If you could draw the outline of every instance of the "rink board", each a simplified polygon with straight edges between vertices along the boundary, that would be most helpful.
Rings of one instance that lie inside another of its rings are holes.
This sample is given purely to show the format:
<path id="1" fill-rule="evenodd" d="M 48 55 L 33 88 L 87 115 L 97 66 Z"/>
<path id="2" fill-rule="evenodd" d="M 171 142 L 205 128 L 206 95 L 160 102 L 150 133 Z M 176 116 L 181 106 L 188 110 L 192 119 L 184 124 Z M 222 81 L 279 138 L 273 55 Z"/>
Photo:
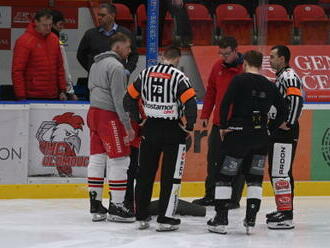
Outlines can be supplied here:
<path id="1" fill-rule="evenodd" d="M 86 184 L 89 144 L 89 132 L 86 120 L 89 104 L 50 104 L 0 104 L 0 198 L 37 198 L 82 197 L 86 197 Z M 294 163 L 294 178 L 302 185 L 296 189 L 298 195 L 330 195 L 329 190 L 330 174 L 330 105 L 324 104 L 308 104 L 303 111 L 300 123 L 301 129 L 296 159 Z M 204 192 L 203 182 L 206 176 L 207 136 L 211 128 L 211 123 L 208 128 L 203 128 L 198 121 L 191 137 L 187 142 L 188 150 L 183 179 L 183 194 L 188 197 L 201 196 Z M 60 125 L 55 121 L 59 118 L 67 125 L 64 129 L 73 128 L 75 139 L 80 141 L 73 146 L 68 146 L 65 140 L 60 141 L 61 133 L 57 133 L 57 142 L 48 138 L 54 136 L 52 132 L 55 126 L 60 131 Z M 63 166 L 71 170 L 72 177 L 59 177 L 58 168 Z M 72 127 L 72 119 L 77 118 L 81 120 L 80 126 Z M 264 195 L 268 195 L 272 192 L 266 182 Z M 268 173 L 265 173 L 265 181 L 269 180 Z M 199 114 L 202 106 L 199 104 Z"/>
<path id="2" fill-rule="evenodd" d="M 25 199 L 54 198 L 88 198 L 88 191 L 87 184 L 29 184 L 25 185 L 0 185 L 0 199 L 17 199 L 21 198 Z M 299 181 L 295 183 L 295 196 L 329 196 L 330 182 L 303 182 Z M 204 182 L 183 182 L 180 197 L 202 197 L 204 194 Z M 273 193 L 270 181 L 268 181 L 263 183 L 263 196 L 273 196 Z M 158 181 L 154 186 L 153 197 L 158 197 L 160 191 Z M 103 197 L 108 199 L 108 189 L 105 185 L 103 192 Z M 243 192 L 243 196 L 246 196 L 246 186 Z"/>

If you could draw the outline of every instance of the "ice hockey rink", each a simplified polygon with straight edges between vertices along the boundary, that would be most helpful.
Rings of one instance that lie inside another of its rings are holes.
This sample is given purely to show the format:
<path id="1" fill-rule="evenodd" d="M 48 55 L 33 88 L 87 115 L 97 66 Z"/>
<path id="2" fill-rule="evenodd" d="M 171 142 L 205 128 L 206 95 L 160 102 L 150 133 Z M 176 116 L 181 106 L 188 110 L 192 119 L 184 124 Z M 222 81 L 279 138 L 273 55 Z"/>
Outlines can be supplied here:
<path id="1" fill-rule="evenodd" d="M 206 217 L 181 217 L 182 223 L 178 231 L 160 233 L 155 231 L 156 224 L 154 217 L 150 230 L 137 230 L 137 223 L 130 224 L 114 223 L 110 222 L 92 223 L 88 212 L 89 206 L 89 199 L 44 199 L 32 200 L 28 199 L 0 200 L 0 211 L 1 215 L 0 226 L 0 247 L 17 248 L 58 248 L 63 247 L 67 248 L 112 247 L 152 248 L 157 247 L 175 248 L 192 247 L 237 247 L 241 248 L 248 247 L 254 248 L 263 247 L 271 248 L 288 247 L 330 247 L 330 197 L 295 197 L 295 220 L 296 228 L 292 230 L 268 230 L 265 223 L 265 214 L 274 209 L 274 201 L 272 197 L 265 197 L 258 216 L 255 232 L 247 236 L 241 222 L 245 213 L 245 198 L 242 199 L 240 209 L 230 211 L 228 232 L 227 236 L 207 232 L 206 221 L 214 215 L 213 207 L 208 207 Z"/>

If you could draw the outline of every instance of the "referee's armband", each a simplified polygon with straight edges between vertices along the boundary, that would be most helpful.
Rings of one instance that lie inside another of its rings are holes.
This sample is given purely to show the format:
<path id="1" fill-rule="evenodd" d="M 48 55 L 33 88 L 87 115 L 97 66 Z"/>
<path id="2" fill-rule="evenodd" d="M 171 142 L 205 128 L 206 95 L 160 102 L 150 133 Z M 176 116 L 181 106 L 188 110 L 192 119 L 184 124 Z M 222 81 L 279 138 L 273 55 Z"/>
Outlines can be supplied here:
<path id="1" fill-rule="evenodd" d="M 192 98 L 196 96 L 195 90 L 192 88 L 187 89 L 185 92 L 182 93 L 180 97 L 180 101 L 184 104 L 185 103 Z"/>
<path id="2" fill-rule="evenodd" d="M 287 88 L 287 93 L 286 91 L 287 96 L 291 95 L 302 96 L 302 91 L 299 89 L 294 87 L 291 87 Z"/>
<path id="3" fill-rule="evenodd" d="M 136 89 L 134 86 L 134 84 L 130 84 L 127 89 L 128 93 L 129 94 L 131 98 L 136 99 L 140 96 L 140 92 L 137 90 Z"/>

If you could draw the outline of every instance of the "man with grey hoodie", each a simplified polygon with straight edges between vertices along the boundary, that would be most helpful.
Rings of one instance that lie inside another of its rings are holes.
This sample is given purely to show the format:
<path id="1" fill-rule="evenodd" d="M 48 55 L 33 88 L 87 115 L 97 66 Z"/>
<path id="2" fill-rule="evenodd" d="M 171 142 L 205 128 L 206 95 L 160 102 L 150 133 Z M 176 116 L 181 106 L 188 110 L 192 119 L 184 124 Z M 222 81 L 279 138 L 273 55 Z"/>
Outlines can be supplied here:
<path id="1" fill-rule="evenodd" d="M 124 111 L 123 104 L 123 99 L 126 91 L 127 83 L 127 77 L 122 61 L 126 60 L 131 51 L 131 41 L 129 37 L 122 33 L 116 33 L 109 39 L 111 51 L 104 52 L 94 57 L 94 63 L 90 69 L 88 85 L 90 92 L 90 108 L 88 112 L 87 122 L 90 129 L 90 156 L 88 168 L 88 184 L 90 199 L 90 211 L 92 215 L 92 221 L 104 221 L 109 213 L 108 220 L 118 222 L 135 222 L 134 214 L 124 206 L 124 199 L 127 186 L 127 172 L 130 162 L 130 142 L 134 137 L 135 134 L 131 126 L 128 114 Z M 106 209 L 102 204 L 103 186 L 105 167 L 107 172 L 107 179 L 109 183 L 110 197 L 109 209 Z"/>

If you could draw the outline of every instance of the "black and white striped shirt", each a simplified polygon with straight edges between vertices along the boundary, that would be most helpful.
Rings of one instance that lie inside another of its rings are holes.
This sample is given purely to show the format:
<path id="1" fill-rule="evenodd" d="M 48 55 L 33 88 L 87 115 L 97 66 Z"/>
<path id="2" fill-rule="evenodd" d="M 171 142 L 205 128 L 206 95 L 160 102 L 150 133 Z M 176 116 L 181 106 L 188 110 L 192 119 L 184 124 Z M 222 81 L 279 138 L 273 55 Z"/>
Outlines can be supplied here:
<path id="1" fill-rule="evenodd" d="M 298 120 L 301 114 L 302 109 L 303 105 L 303 91 L 301 79 L 299 77 L 293 69 L 289 67 L 285 67 L 276 74 L 277 77 L 275 82 L 282 96 L 287 100 L 289 107 L 289 112 L 287 120 L 288 125 L 294 125 Z"/>
<path id="2" fill-rule="evenodd" d="M 184 75 L 185 74 L 173 66 L 168 64 L 158 64 L 158 65 L 147 68 L 140 73 L 137 80 L 128 88 L 128 92 L 133 99 L 140 95 L 142 99 L 144 111 L 147 117 L 168 119 L 173 120 L 181 118 L 183 115 L 183 110 L 185 102 L 186 102 L 195 96 L 195 92 L 190 83 L 189 79 Z"/>

